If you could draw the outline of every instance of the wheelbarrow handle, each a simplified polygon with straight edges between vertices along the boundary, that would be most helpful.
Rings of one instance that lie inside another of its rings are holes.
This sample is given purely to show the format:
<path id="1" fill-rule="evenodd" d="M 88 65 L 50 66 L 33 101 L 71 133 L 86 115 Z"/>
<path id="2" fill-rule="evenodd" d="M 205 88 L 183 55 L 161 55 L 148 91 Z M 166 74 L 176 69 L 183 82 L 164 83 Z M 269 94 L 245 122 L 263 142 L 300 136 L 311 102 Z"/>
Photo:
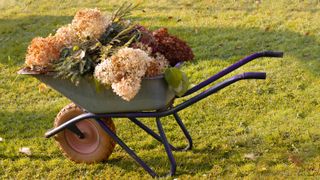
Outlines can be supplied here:
<path id="1" fill-rule="evenodd" d="M 179 112 L 179 111 L 184 109 L 195 103 L 196 103 L 205 98 L 215 93 L 224 88 L 241 80 L 250 79 L 265 79 L 266 77 L 266 73 L 264 72 L 247 72 L 245 73 L 239 74 L 234 76 L 219 83 L 196 95 L 167 111 L 161 112 L 160 112 L 159 116 L 165 116 L 174 113 Z"/>
<path id="2" fill-rule="evenodd" d="M 243 79 L 266 79 L 266 73 L 264 72 L 247 72 L 243 73 Z"/>
<path id="3" fill-rule="evenodd" d="M 283 52 L 263 51 L 265 52 L 261 52 L 255 53 L 240 60 L 226 68 L 216 74 L 212 76 L 206 80 L 191 88 L 185 93 L 182 97 L 189 95 L 199 90 L 217 80 L 235 70 L 253 60 L 258 58 L 265 57 L 283 57 Z"/>
<path id="4" fill-rule="evenodd" d="M 264 51 L 266 52 L 261 52 L 265 54 L 262 56 L 267 57 L 275 57 L 282 58 L 284 54 L 283 52 L 279 52 L 269 51 Z"/>

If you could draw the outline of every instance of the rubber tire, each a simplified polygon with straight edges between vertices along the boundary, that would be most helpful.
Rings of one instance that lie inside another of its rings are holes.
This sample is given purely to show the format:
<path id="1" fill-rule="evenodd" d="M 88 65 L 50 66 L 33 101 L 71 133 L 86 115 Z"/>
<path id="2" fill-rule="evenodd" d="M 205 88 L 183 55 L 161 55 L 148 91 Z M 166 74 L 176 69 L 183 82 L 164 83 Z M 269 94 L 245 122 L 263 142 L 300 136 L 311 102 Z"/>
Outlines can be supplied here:
<path id="1" fill-rule="evenodd" d="M 85 134 L 85 138 L 81 139 L 76 135 L 67 129 L 63 130 L 64 131 L 58 133 L 55 137 L 57 143 L 64 156 L 75 162 L 80 163 L 86 163 L 88 164 L 102 161 L 107 160 L 112 153 L 114 149 L 116 144 L 112 138 L 107 134 L 95 120 L 91 119 L 86 119 L 76 123 L 79 130 Z M 73 103 L 71 103 L 63 108 L 58 114 L 55 119 L 54 123 L 54 127 L 57 127 L 65 122 L 66 122 L 79 115 L 84 113 L 84 111 Z M 102 119 L 111 130 L 115 133 L 115 126 L 111 118 L 104 118 Z M 92 138 L 94 141 L 90 142 Z"/>

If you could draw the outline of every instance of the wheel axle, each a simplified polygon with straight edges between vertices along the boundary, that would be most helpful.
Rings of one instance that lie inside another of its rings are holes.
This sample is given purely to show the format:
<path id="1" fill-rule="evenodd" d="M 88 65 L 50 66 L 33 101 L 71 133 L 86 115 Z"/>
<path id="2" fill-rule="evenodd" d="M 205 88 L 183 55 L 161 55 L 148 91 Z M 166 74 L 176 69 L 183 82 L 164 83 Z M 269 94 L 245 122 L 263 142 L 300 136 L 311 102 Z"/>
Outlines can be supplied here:
<path id="1" fill-rule="evenodd" d="M 66 128 L 75 134 L 81 139 L 84 139 L 85 137 L 84 133 L 80 131 L 80 129 L 74 124 L 72 124 L 70 125 Z"/>

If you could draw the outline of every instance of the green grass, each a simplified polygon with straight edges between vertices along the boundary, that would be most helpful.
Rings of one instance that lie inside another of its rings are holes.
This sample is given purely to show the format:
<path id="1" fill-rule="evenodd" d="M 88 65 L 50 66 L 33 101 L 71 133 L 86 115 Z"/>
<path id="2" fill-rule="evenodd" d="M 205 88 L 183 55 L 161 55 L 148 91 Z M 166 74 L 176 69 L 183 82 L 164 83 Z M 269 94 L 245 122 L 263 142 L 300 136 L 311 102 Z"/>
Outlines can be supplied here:
<path id="1" fill-rule="evenodd" d="M 183 68 L 193 84 L 198 83 L 239 59 L 256 51 L 271 50 L 280 50 L 285 52 L 285 57 L 281 59 L 266 58 L 257 60 L 231 74 L 249 71 L 266 71 L 268 76 L 266 81 L 251 80 L 237 83 L 180 112 L 181 117 L 192 135 L 194 142 L 194 148 L 191 152 L 174 152 L 178 165 L 176 179 L 192 179 L 222 177 L 265 177 L 320 176 L 320 77 L 320 5 L 317 0 L 303 1 L 272 0 L 259 3 L 253 0 L 239 1 L 187 1 L 159 1 L 144 2 L 133 14 L 133 19 L 153 29 L 165 26 L 172 33 L 186 40 L 192 47 L 196 56 L 195 61 L 186 64 Z M 52 125 L 54 117 L 69 101 L 61 95 L 52 90 L 41 94 L 38 89 L 39 82 L 33 78 L 16 75 L 16 71 L 23 65 L 26 49 L 33 36 L 46 36 L 62 25 L 70 22 L 75 12 L 82 7 L 98 7 L 104 10 L 110 10 L 119 5 L 119 1 L 92 1 L 86 0 L 80 1 L 8 0 L 0 0 L 0 137 L 4 138 L 4 142 L 0 142 L 0 178 L 34 179 L 47 178 L 53 179 L 70 178 L 149 179 L 149 175 L 141 168 L 118 146 L 107 162 L 90 165 L 76 164 L 63 157 L 53 139 L 46 139 L 42 136 Z M 125 119 L 115 119 L 118 135 L 158 172 L 163 175 L 168 171 L 168 163 L 161 145 Z M 183 145 L 184 139 L 174 122 L 166 118 L 165 129 L 169 138 L 174 144 Z M 28 156 L 19 153 L 19 147 L 30 147 L 34 155 Z M 254 152 L 256 159 L 248 159 L 243 156 Z M 145 120 L 152 128 L 156 129 L 154 120 Z"/>

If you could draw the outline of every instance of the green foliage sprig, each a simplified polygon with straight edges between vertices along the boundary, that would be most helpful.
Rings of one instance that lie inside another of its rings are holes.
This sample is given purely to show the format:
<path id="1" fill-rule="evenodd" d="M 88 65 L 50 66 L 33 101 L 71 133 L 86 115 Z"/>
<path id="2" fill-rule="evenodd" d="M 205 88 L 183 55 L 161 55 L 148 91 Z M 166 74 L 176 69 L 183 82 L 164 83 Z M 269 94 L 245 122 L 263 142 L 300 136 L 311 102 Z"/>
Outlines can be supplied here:
<path id="1" fill-rule="evenodd" d="M 54 65 L 54 69 L 57 73 L 55 77 L 60 77 L 64 79 L 70 79 L 73 83 L 78 84 L 80 80 L 80 77 L 85 75 L 88 74 L 92 74 L 94 71 L 95 66 L 96 66 L 99 61 L 99 57 L 96 52 L 99 52 L 99 48 L 101 47 L 101 43 L 97 41 L 88 41 L 84 43 L 83 43 L 79 46 L 75 46 L 71 48 L 66 48 L 62 50 L 60 60 Z"/>
<path id="2" fill-rule="evenodd" d="M 99 40 L 103 43 L 101 44 L 105 44 L 101 49 L 101 59 L 105 59 L 105 58 L 110 56 L 119 49 L 125 47 L 129 46 L 130 44 L 138 39 L 139 35 L 139 31 L 135 29 L 135 25 L 120 25 L 116 23 L 111 26 L 113 27 L 108 28 L 104 36 Z"/>
<path id="3" fill-rule="evenodd" d="M 122 4 L 117 10 L 113 12 L 112 17 L 111 19 L 113 23 L 116 23 L 123 20 L 124 18 L 128 17 L 131 13 L 131 11 L 135 9 L 139 4 L 134 5 L 134 4 L 126 2 Z"/>

